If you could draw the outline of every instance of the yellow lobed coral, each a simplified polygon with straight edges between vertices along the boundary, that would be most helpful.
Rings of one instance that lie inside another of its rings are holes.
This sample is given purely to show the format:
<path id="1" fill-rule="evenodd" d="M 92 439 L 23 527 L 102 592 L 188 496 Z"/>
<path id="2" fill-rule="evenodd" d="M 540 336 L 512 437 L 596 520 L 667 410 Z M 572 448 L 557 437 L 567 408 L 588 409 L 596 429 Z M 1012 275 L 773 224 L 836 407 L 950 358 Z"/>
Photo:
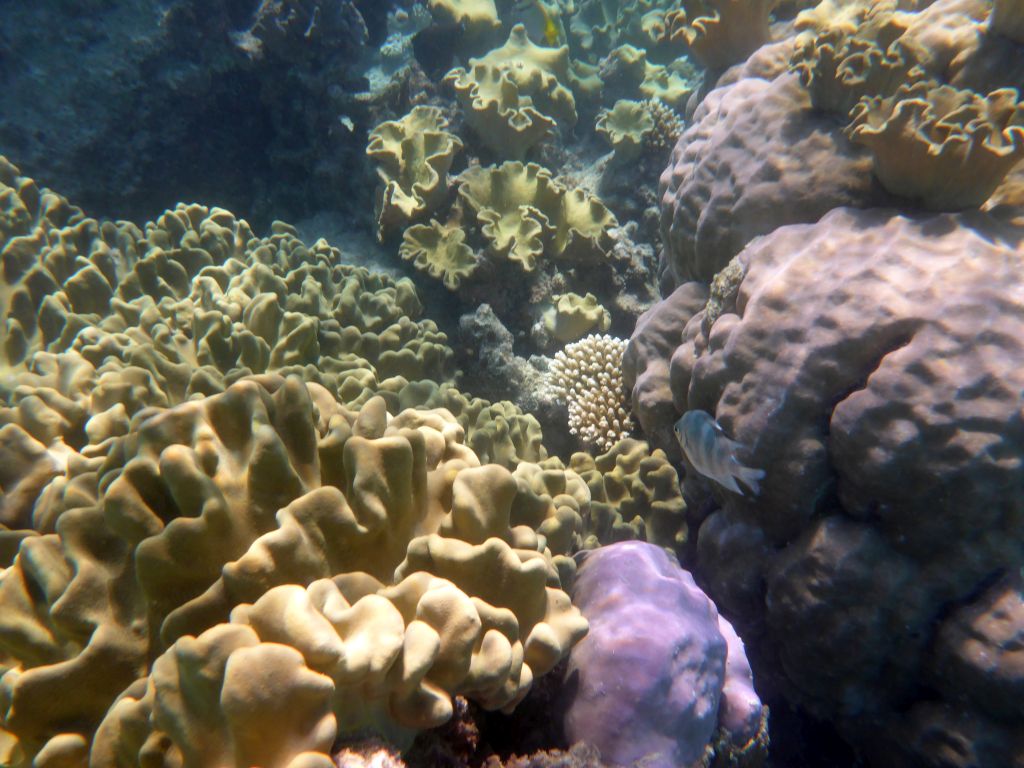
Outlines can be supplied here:
<path id="1" fill-rule="evenodd" d="M 559 586 L 573 571 L 565 554 L 576 545 L 590 492 L 574 472 L 516 470 L 481 463 L 448 410 L 406 411 L 390 418 L 380 397 L 353 411 L 340 406 L 322 386 L 266 376 L 241 381 L 220 394 L 141 415 L 91 482 L 92 492 L 69 497 L 52 534 L 28 536 L 10 567 L 0 571 L 0 665 L 0 727 L 16 738 L 17 765 L 41 754 L 85 754 L 101 717 L 92 758 L 111 765 L 133 763 L 154 744 L 164 759 L 248 765 L 257 752 L 285 757 L 294 746 L 326 756 L 338 732 L 370 727 L 404 741 L 416 730 L 441 723 L 450 713 L 450 697 L 460 691 L 490 707 L 510 707 L 579 639 L 586 626 Z M 188 659 L 208 669 L 213 705 L 225 717 L 201 718 L 196 698 L 182 696 L 183 685 L 198 694 Z M 345 655 L 328 658 L 328 626 Z M 53 685 L 76 691 L 53 706 Z M 251 724 L 273 720 L 281 727 L 254 733 Z M 145 680 L 146 660 L 166 649 Z M 259 653 L 234 655 L 242 645 Z"/>
<path id="2" fill-rule="evenodd" d="M 509 161 L 495 168 L 473 167 L 459 177 L 459 194 L 481 222 L 481 231 L 492 252 L 517 263 L 527 272 L 533 271 L 540 255 L 571 261 L 592 261 L 604 255 L 610 246 L 609 230 L 617 224 L 614 215 L 599 201 L 579 189 L 568 190 L 551 177 L 550 172 L 538 165 Z"/>
<path id="3" fill-rule="evenodd" d="M 574 95 L 570 89 L 572 79 L 568 47 L 548 48 L 534 44 L 528 37 L 525 26 L 518 24 L 512 28 L 506 44 L 477 59 L 470 59 L 468 69 L 457 68 L 448 73 L 445 80 L 452 84 L 465 113 L 466 121 L 477 133 L 486 145 L 502 156 L 518 159 L 552 130 L 572 128 L 577 119 Z"/>
<path id="4" fill-rule="evenodd" d="M 555 355 L 549 374 L 548 382 L 557 397 L 566 403 L 570 432 L 578 437 L 586 446 L 605 451 L 627 435 L 631 427 L 622 375 L 622 359 L 627 341 L 606 335 L 594 334 L 568 345 Z"/>
<path id="5" fill-rule="evenodd" d="M 693 54 L 706 68 L 717 71 L 744 60 L 755 50 L 770 40 L 770 13 L 777 0 L 683 0 L 683 9 L 671 11 L 666 16 L 669 39 L 685 43 Z"/>
<path id="6" fill-rule="evenodd" d="M 688 538 L 685 503 L 682 496 L 676 471 L 660 448 L 652 451 L 646 442 L 626 438 L 615 443 L 605 453 L 595 456 L 581 452 L 572 455 L 569 466 L 586 481 L 591 494 L 590 517 L 585 521 L 586 529 L 583 547 L 590 548 L 625 540 L 637 539 L 647 541 L 680 553 Z"/>
<path id="7" fill-rule="evenodd" d="M 647 51 L 665 48 L 666 13 L 674 6 L 673 0 L 582 0 L 575 6 L 569 21 L 569 34 L 575 46 L 584 56 L 593 60 L 602 57 L 621 45 L 631 45 Z M 683 53 L 683 47 L 676 42 L 665 51 L 666 58 L 674 58 Z"/>
<path id="8" fill-rule="evenodd" d="M 610 110 L 601 110 L 595 128 L 608 142 L 613 147 L 614 159 L 618 162 L 623 163 L 635 160 L 641 155 L 646 143 L 647 136 L 654 131 L 655 123 L 653 116 L 643 103 L 629 100 L 618 100 Z"/>
<path id="9" fill-rule="evenodd" d="M 901 86 L 890 98 L 863 98 L 851 113 L 851 123 L 847 130 L 851 140 L 869 147 L 874 155 L 874 173 L 891 193 L 914 199 L 929 210 L 957 210 L 976 207 L 984 203 L 1011 169 L 1024 155 L 1024 110 L 1014 89 L 996 90 L 983 97 L 975 92 L 927 82 Z"/>
<path id="10" fill-rule="evenodd" d="M 444 24 L 461 25 L 465 32 L 472 37 L 477 37 L 493 31 L 500 27 L 500 22 L 494 0 L 429 0 L 428 6 L 435 19 Z"/>
<path id="11" fill-rule="evenodd" d="M 383 238 L 389 231 L 403 226 L 435 209 L 444 202 L 448 192 L 447 176 L 456 155 L 462 148 L 462 140 L 446 130 L 448 122 L 440 108 L 420 105 L 399 120 L 382 123 L 370 132 L 366 152 L 377 164 L 379 177 L 384 184 L 378 196 L 377 209 L 378 237 Z"/>
<path id="12" fill-rule="evenodd" d="M 902 85 L 922 80 L 925 75 L 912 48 L 898 41 L 905 28 L 889 14 L 882 23 L 865 23 L 860 26 L 856 35 L 845 34 L 839 27 L 832 27 L 814 36 L 807 35 L 798 45 L 791 62 L 791 69 L 798 72 L 802 83 L 809 91 L 812 104 L 816 109 L 846 115 L 863 96 L 889 97 Z"/>

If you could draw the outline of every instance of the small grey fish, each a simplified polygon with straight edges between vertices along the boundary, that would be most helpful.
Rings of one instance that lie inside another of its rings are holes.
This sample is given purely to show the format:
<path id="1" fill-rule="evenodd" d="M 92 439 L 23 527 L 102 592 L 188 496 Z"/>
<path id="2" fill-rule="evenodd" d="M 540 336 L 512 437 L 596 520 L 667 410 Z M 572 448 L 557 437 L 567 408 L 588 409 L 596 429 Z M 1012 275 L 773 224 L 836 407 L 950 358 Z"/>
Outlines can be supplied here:
<path id="1" fill-rule="evenodd" d="M 735 455 L 740 444 L 728 438 L 716 420 L 707 412 L 699 410 L 689 410 L 674 425 L 675 434 L 686 457 L 697 472 L 738 494 L 744 495 L 736 480 L 742 482 L 756 496 L 759 491 L 759 482 L 765 475 L 764 470 L 750 468 L 742 465 Z"/>

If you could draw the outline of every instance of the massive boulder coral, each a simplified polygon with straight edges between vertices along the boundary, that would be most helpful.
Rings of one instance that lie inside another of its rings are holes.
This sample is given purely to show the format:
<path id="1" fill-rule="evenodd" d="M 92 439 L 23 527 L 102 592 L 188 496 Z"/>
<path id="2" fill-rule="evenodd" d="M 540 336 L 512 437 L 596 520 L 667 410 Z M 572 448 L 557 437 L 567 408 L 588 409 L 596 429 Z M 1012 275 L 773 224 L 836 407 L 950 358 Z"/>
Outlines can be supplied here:
<path id="1" fill-rule="evenodd" d="M 376 162 L 383 186 L 378 197 L 377 235 L 382 238 L 390 229 L 402 227 L 431 212 L 443 203 L 448 193 L 448 173 L 456 155 L 462 148 L 461 139 L 446 130 L 448 123 L 440 108 L 420 105 L 399 120 L 382 123 L 370 132 L 366 153 Z"/>
<path id="2" fill-rule="evenodd" d="M 833 208 L 844 205 L 868 206 L 882 197 L 872 184 L 869 154 L 846 139 L 832 118 L 815 112 L 795 73 L 770 81 L 750 77 L 711 92 L 698 107 L 691 124 L 683 133 L 659 182 L 663 247 L 662 267 L 671 286 L 690 280 L 709 281 L 749 240 L 785 224 L 816 220 Z"/>
<path id="3" fill-rule="evenodd" d="M 983 214 L 905 217 L 892 211 L 837 209 L 815 224 L 786 226 L 749 244 L 737 258 L 742 274 L 712 323 L 702 311 L 665 332 L 681 342 L 670 360 L 669 380 L 676 413 L 696 408 L 711 412 L 741 446 L 749 463 L 768 472 L 756 501 L 686 478 L 687 502 L 714 511 L 701 525 L 697 547 L 699 568 L 716 603 L 756 633 L 787 696 L 819 717 L 830 719 L 867 754 L 888 755 L 878 765 L 922 765 L 935 746 L 926 737 L 929 728 L 951 728 L 969 749 L 993 749 L 978 765 L 1003 766 L 1021 757 L 1010 736 L 1021 724 L 1019 710 L 966 702 L 953 688 L 982 689 L 992 668 L 958 664 L 959 683 L 934 683 L 950 650 L 935 640 L 950 637 L 951 604 L 995 622 L 1004 603 L 984 592 L 1001 574 L 1015 573 L 1024 563 L 1020 545 L 1024 523 L 1020 486 L 1024 461 L 1024 426 L 1021 422 L 1024 346 L 1024 267 L 1019 257 L 1023 233 Z M 958 726 L 942 715 L 954 704 L 964 715 Z"/>
<path id="4" fill-rule="evenodd" d="M 929 210 L 958 210 L 980 206 L 988 199 L 1003 179 L 1024 156 L 1024 108 L 1015 89 L 995 90 L 984 97 L 976 93 L 930 82 L 902 85 L 890 98 L 865 97 L 854 107 L 848 132 L 851 140 L 869 147 L 874 155 L 874 173 L 890 192 L 913 200 Z"/>
<path id="5" fill-rule="evenodd" d="M 172 762 L 209 737 L 237 745 L 236 761 L 253 759 L 238 740 L 267 737 L 233 730 L 238 716 L 248 723 L 278 716 L 280 703 L 312 681 L 327 709 L 294 706 L 287 721 L 305 734 L 332 732 L 328 739 L 307 742 L 328 754 L 337 732 L 371 727 L 398 739 L 444 721 L 451 713 L 450 696 L 461 691 L 492 708 L 515 706 L 535 676 L 548 671 L 586 629 L 561 587 L 589 500 L 587 486 L 571 470 L 546 469 L 543 485 L 528 480 L 528 464 L 513 473 L 498 465 L 484 465 L 464 443 L 465 432 L 448 410 L 407 410 L 392 418 L 380 397 L 353 411 L 340 406 L 322 386 L 273 376 L 241 380 L 220 394 L 137 415 L 134 429 L 103 464 L 88 495 L 69 499 L 52 535 L 29 537 L 0 579 L 5 608 L 0 633 L 3 664 L 0 725 L 17 739 L 15 766 L 39 753 L 87 752 L 94 730 L 107 712 L 93 758 L 135 761 L 151 731 Z M 223 671 L 222 683 L 239 706 L 222 721 L 197 720 L 196 701 L 179 693 L 192 674 L 180 661 L 199 657 Z M 240 647 L 258 646 L 247 658 L 280 660 L 280 697 L 262 698 L 252 686 L 233 684 L 227 659 Z M 337 623 L 336 647 L 352 647 L 329 663 L 323 652 L 324 614 Z M 357 662 L 356 648 L 380 624 L 392 640 Z M 61 708 L 52 708 L 53 686 L 71 685 L 83 695 L 62 697 Z M 261 749 L 288 750 L 292 733 L 277 732 Z M 164 649 L 148 680 L 131 685 Z M 374 675 L 373 693 L 357 684 Z M 349 625 L 337 617 L 351 605 Z M 31 586 L 45 576 L 46 590 Z M 49 652 L 40 642 L 52 634 Z"/>

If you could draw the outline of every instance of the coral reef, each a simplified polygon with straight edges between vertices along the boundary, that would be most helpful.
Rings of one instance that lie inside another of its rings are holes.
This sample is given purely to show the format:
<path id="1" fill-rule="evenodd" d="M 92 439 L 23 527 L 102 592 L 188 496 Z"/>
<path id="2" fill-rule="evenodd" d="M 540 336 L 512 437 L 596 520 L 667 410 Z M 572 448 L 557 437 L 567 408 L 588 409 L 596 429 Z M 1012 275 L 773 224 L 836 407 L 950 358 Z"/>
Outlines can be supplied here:
<path id="1" fill-rule="evenodd" d="M 467 121 L 483 142 L 502 155 L 514 159 L 522 159 L 526 152 L 550 131 L 571 129 L 577 119 L 575 99 L 571 89 L 570 62 L 567 48 L 549 48 L 535 44 L 528 37 L 525 26 L 520 24 L 513 27 L 506 43 L 478 59 L 470 59 L 468 69 L 456 68 L 447 75 L 465 112 Z"/>
<path id="2" fill-rule="evenodd" d="M 816 113 L 796 74 L 787 74 L 770 81 L 748 77 L 713 91 L 703 100 L 676 145 L 659 183 L 664 272 L 671 287 L 689 280 L 709 281 L 749 240 L 785 224 L 814 221 L 833 208 L 844 205 L 867 206 L 886 200 L 872 185 L 869 153 L 848 141 L 830 116 Z M 731 180 L 729 184 L 716 183 L 725 177 Z"/>
<path id="3" fill-rule="evenodd" d="M 544 314 L 543 321 L 547 332 L 552 339 L 564 344 L 574 342 L 595 331 L 606 332 L 610 328 L 611 318 L 607 310 L 599 304 L 596 297 L 591 293 L 581 296 L 573 292 L 561 295 L 553 296 L 554 306 Z"/>
<path id="4" fill-rule="evenodd" d="M 777 0 L 682 0 L 683 8 L 672 11 L 664 16 L 670 39 L 684 43 L 696 58 L 709 70 L 719 70 L 744 60 L 755 50 L 770 39 L 770 13 Z"/>
<path id="5" fill-rule="evenodd" d="M 606 453 L 595 456 L 582 452 L 573 453 L 568 466 L 588 483 L 591 498 L 589 519 L 585 520 L 584 547 L 590 549 L 620 541 L 636 539 L 649 542 L 672 550 L 679 555 L 686 555 L 684 548 L 689 538 L 685 503 L 680 492 L 678 476 L 663 451 L 650 449 L 647 443 L 630 438 L 617 441 Z"/>
<path id="6" fill-rule="evenodd" d="M 16 736 L 23 756 L 60 748 L 62 721 L 75 720 L 75 744 L 86 743 L 98 725 L 92 758 L 102 761 L 143 751 L 152 731 L 168 758 L 221 764 L 213 744 L 235 745 L 237 764 L 252 764 L 247 755 L 329 750 L 335 733 L 372 727 L 392 738 L 445 721 L 452 711 L 445 691 L 463 689 L 487 707 L 512 707 L 586 629 L 558 585 L 571 560 L 554 558 L 544 542 L 569 547 L 590 495 L 584 482 L 566 470 L 561 486 L 576 484 L 574 507 L 534 492 L 530 482 L 496 465 L 484 465 L 463 442 L 464 430 L 447 410 L 405 411 L 391 419 L 379 397 L 350 412 L 317 385 L 268 377 L 239 381 L 222 393 L 142 415 L 93 486 L 102 494 L 60 516 L 56 534 L 34 537 L 0 579 L 0 590 L 11 610 L 4 614 L 4 728 Z M 94 682 L 53 709 L 49 686 L 67 685 L 71 675 Z M 196 662 L 210 669 L 209 705 L 182 693 L 193 688 Z M 19 638 L 50 629 L 60 646 L 42 656 Z M 199 713 L 229 699 L 222 719 L 202 718 Z M 86 612 L 65 630 L 53 612 Z M 159 653 L 147 680 L 133 683 L 145 670 L 147 656 Z M 28 585 L 40 578 L 52 585 L 44 596 Z M 267 718 L 277 719 L 274 730 L 255 726 Z M 32 565 L 29 548 L 44 558 Z M 106 584 L 118 587 L 98 600 Z"/>

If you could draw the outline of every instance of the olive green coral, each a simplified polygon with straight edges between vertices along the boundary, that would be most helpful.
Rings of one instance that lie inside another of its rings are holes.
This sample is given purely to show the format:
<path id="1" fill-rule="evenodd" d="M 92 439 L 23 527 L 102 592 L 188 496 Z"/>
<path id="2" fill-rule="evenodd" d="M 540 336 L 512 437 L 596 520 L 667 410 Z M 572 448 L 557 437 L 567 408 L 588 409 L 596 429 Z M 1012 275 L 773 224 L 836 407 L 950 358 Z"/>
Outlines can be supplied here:
<path id="1" fill-rule="evenodd" d="M 456 155 L 462 148 L 461 139 L 446 130 L 448 122 L 440 108 L 420 105 L 399 120 L 382 123 L 370 132 L 366 154 L 377 163 L 379 175 L 383 185 L 378 196 L 377 209 L 378 236 L 382 237 L 393 229 L 402 227 L 434 210 L 443 203 L 448 193 L 447 176 Z"/>
<path id="2" fill-rule="evenodd" d="M 800 36 L 790 67 L 799 73 L 801 82 L 809 91 L 812 104 L 816 109 L 835 113 L 845 116 L 863 96 L 888 97 L 901 85 L 916 82 L 925 76 L 912 47 L 897 40 L 905 30 L 905 25 L 891 12 L 876 12 L 863 19 L 854 32 L 848 32 L 840 25 L 830 25 L 819 33 Z"/>
<path id="3" fill-rule="evenodd" d="M 574 342 L 595 331 L 604 332 L 609 329 L 611 322 L 610 313 L 598 301 L 594 294 L 588 293 L 584 296 L 571 292 L 553 296 L 554 305 L 543 314 L 543 321 L 548 334 L 554 339 L 562 343 Z"/>
<path id="4" fill-rule="evenodd" d="M 442 224 L 432 219 L 429 224 L 409 227 L 404 233 L 399 252 L 403 259 L 411 260 L 417 268 L 428 273 L 433 277 L 442 279 L 445 286 L 451 290 L 456 290 L 463 279 L 472 275 L 479 265 L 479 261 L 472 248 L 465 244 L 465 232 L 456 224 Z"/>
<path id="5" fill-rule="evenodd" d="M 985 202 L 1006 175 L 1024 155 L 1024 108 L 1015 89 L 996 90 L 984 97 L 974 92 L 932 82 L 902 85 L 890 98 L 862 98 L 852 112 L 848 134 L 852 140 L 868 147 L 873 153 L 875 174 L 889 192 L 913 199 L 930 210 L 957 210 L 976 207 Z"/>
<path id="6" fill-rule="evenodd" d="M 549 48 L 537 45 L 530 40 L 523 24 L 513 26 L 506 44 L 477 59 L 470 59 L 468 69 L 458 67 L 447 74 L 446 80 L 452 84 L 465 114 L 466 121 L 486 145 L 503 157 L 522 159 L 526 153 L 550 132 L 558 128 L 570 129 L 577 120 L 575 99 L 571 90 L 570 62 L 567 47 Z"/>
<path id="7" fill-rule="evenodd" d="M 517 263 L 527 272 L 534 270 L 540 255 L 575 262 L 594 261 L 604 255 L 610 246 L 609 230 L 616 225 L 615 217 L 600 201 L 579 189 L 567 189 L 539 165 L 508 161 L 495 168 L 474 167 L 463 173 L 459 181 L 459 194 L 481 223 L 481 232 L 488 243 L 490 251 Z"/>

